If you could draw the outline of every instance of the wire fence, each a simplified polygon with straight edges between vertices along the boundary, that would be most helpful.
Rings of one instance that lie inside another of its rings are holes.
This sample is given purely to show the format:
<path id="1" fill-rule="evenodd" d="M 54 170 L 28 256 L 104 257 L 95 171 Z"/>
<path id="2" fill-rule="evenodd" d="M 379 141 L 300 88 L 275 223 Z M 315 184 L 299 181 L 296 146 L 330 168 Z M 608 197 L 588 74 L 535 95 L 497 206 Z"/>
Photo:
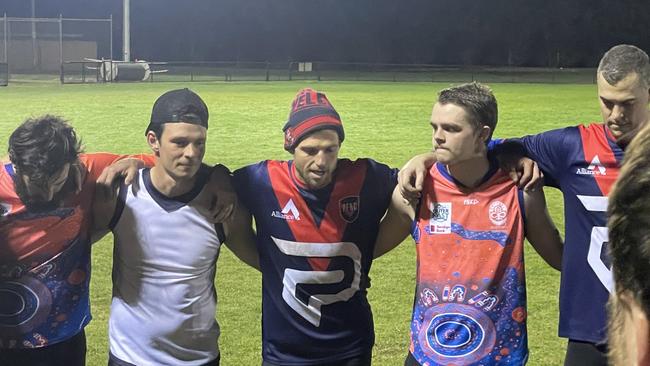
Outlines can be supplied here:
<path id="1" fill-rule="evenodd" d="M 392 82 L 443 82 L 458 83 L 474 81 L 489 83 L 554 83 L 591 84 L 595 83 L 595 68 L 547 68 L 452 66 L 413 64 L 343 63 L 321 62 L 296 62 L 282 63 L 260 62 L 148 62 L 144 61 L 128 62 L 106 60 L 108 61 L 87 61 L 65 62 L 61 64 L 59 79 L 63 84 L 78 83 L 130 82 L 140 81 L 151 82 L 202 82 L 289 81 L 294 80 L 317 81 Z"/>
<path id="2" fill-rule="evenodd" d="M 6 15 L 0 18 L 0 61 L 8 63 L 9 73 L 13 75 L 46 75 L 58 73 L 62 62 L 87 58 L 97 59 L 102 58 L 111 58 L 113 50 L 112 27 L 112 17 L 107 19 L 89 19 L 67 18 L 24 18 L 8 17 Z"/>

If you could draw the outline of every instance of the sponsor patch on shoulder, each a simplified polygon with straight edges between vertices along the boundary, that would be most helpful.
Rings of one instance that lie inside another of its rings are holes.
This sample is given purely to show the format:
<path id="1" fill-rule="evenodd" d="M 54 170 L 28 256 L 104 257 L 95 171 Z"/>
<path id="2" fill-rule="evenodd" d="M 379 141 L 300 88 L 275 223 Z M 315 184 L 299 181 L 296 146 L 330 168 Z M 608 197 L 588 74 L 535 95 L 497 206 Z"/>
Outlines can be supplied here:
<path id="1" fill-rule="evenodd" d="M 446 234 L 451 233 L 451 222 L 452 206 L 451 202 L 441 202 L 437 203 L 430 203 L 429 208 L 431 215 L 429 222 L 429 234 Z"/>

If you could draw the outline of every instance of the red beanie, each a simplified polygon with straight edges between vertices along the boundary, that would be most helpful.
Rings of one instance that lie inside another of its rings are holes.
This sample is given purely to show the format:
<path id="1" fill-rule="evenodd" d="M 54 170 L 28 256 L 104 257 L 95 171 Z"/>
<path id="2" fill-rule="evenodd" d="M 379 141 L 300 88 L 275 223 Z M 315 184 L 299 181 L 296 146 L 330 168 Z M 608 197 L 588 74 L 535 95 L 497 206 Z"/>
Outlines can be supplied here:
<path id="1" fill-rule="evenodd" d="M 344 140 L 344 132 L 340 117 L 325 95 L 310 88 L 306 88 L 299 91 L 292 103 L 291 109 L 288 120 L 283 128 L 285 135 L 284 149 L 290 152 L 293 152 L 298 143 L 308 135 L 314 132 L 324 129 L 332 129 L 336 131 L 341 142 Z"/>

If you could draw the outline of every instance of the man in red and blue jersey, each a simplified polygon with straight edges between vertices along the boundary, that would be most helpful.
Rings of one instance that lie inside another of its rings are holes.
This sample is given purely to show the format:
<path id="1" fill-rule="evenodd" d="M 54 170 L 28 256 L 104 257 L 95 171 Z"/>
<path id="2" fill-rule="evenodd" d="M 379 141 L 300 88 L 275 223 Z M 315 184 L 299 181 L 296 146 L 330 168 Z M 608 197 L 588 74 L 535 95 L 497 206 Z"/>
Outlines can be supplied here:
<path id="1" fill-rule="evenodd" d="M 432 112 L 431 120 L 433 143 L 437 161 L 425 176 L 421 201 L 407 204 L 396 187 L 390 207 L 381 224 L 375 254 L 380 255 L 401 243 L 410 231 L 416 243 L 417 257 L 417 284 L 410 332 L 411 344 L 405 365 L 523 365 L 528 359 L 526 319 L 527 315 L 523 245 L 525 236 L 545 260 L 556 269 L 561 268 L 562 242 L 558 232 L 548 214 L 542 190 L 522 192 L 488 153 L 488 144 L 497 122 L 497 101 L 489 88 L 476 82 L 442 90 Z"/>
<path id="2" fill-rule="evenodd" d="M 606 227 L 608 196 L 617 177 L 626 146 L 642 127 L 650 121 L 648 106 L 650 99 L 650 62 L 647 54 L 639 48 L 629 45 L 618 45 L 607 51 L 601 60 L 597 72 L 597 84 L 599 101 L 603 122 L 564 128 L 524 137 L 517 141 L 524 149 L 527 155 L 537 162 L 547 178 L 546 184 L 561 189 L 564 199 L 565 228 L 572 228 L 566 231 L 560 292 L 560 312 L 559 335 L 569 339 L 565 361 L 565 366 L 582 365 L 606 365 L 607 337 L 607 324 L 606 303 L 613 288 L 611 265 L 608 252 L 608 232 Z"/>
<path id="3" fill-rule="evenodd" d="M 397 170 L 370 159 L 339 159 L 338 153 L 345 136 L 340 117 L 325 95 L 312 89 L 303 89 L 295 98 L 285 128 L 285 148 L 294 158 L 288 161 L 265 161 L 234 171 L 234 182 L 240 198 L 255 218 L 260 265 L 263 281 L 262 319 L 263 365 L 273 366 L 298 365 L 370 366 L 374 335 L 372 314 L 367 298 L 368 278 L 380 219 L 386 211 L 397 177 Z"/>

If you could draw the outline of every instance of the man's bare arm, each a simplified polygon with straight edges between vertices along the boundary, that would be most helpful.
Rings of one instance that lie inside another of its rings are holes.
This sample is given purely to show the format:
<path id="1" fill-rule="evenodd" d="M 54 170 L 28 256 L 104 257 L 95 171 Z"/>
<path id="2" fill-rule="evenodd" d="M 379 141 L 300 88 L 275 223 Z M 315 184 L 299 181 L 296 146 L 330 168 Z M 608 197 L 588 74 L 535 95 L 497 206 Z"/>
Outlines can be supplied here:
<path id="1" fill-rule="evenodd" d="M 526 217 L 526 237 L 541 257 L 552 267 L 560 271 L 562 266 L 563 240 L 548 212 L 544 193 L 542 189 L 524 192 L 524 202 Z"/>
<path id="2" fill-rule="evenodd" d="M 110 231 L 109 224 L 115 212 L 118 198 L 118 193 L 119 187 L 113 187 L 111 188 L 104 186 L 104 190 L 96 189 L 92 207 L 93 217 L 93 221 L 91 240 L 93 243 L 99 240 Z M 112 192 L 107 192 L 106 189 L 112 189 Z"/>
<path id="3" fill-rule="evenodd" d="M 223 224 L 226 237 L 225 242 L 226 246 L 241 260 L 252 267 L 259 270 L 259 257 L 256 245 L 256 237 L 252 227 L 252 219 L 251 215 L 246 208 L 241 204 L 237 204 L 231 219 Z"/>
<path id="4" fill-rule="evenodd" d="M 415 203 L 409 203 L 405 201 L 400 192 L 399 187 L 396 187 L 393 192 L 390 205 L 385 215 L 381 221 L 380 227 L 375 246 L 374 254 L 374 258 L 381 256 L 394 248 L 402 242 L 408 235 L 415 216 Z"/>

